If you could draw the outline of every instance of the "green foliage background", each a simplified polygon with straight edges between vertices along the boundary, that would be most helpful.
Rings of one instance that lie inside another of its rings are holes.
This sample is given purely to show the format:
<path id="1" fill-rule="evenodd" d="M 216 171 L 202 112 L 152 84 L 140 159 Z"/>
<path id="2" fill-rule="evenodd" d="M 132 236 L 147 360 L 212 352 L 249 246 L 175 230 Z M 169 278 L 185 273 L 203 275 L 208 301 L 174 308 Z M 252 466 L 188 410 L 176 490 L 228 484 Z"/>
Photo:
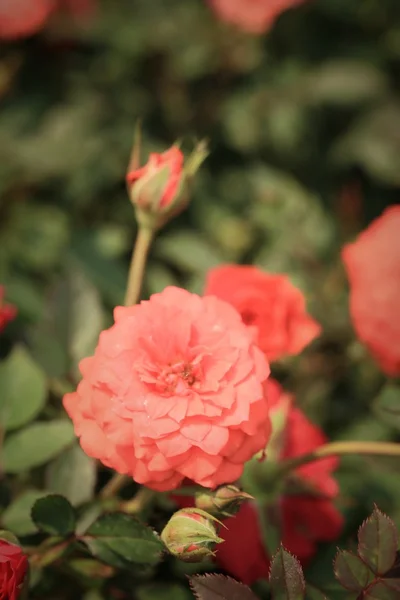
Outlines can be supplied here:
<path id="1" fill-rule="evenodd" d="M 396 428 L 377 419 L 371 407 L 385 380 L 354 337 L 348 315 L 347 285 L 339 254 L 341 246 L 387 206 L 397 202 L 400 183 L 400 3 L 396 0 L 314 0 L 282 15 L 269 34 L 259 37 L 246 35 L 219 22 L 202 0 L 103 0 L 93 21 L 85 26 L 59 21 L 34 38 L 1 46 L 0 57 L 0 283 L 6 286 L 8 300 L 18 306 L 19 314 L 0 341 L 1 422 L 5 431 L 1 463 L 8 476 L 0 481 L 0 497 L 3 525 L 21 536 L 36 532 L 27 510 L 45 488 L 65 494 L 78 507 L 95 494 L 95 466 L 80 451 L 61 407 L 62 392 L 71 389 L 78 377 L 77 363 L 93 350 L 100 330 L 111 323 L 113 306 L 122 302 L 135 225 L 124 182 L 135 122 L 142 119 L 146 153 L 164 149 L 180 137 L 189 149 L 193 140 L 207 137 L 212 152 L 200 174 L 190 208 L 159 235 L 152 252 L 145 285 L 146 296 L 174 283 L 201 293 L 207 269 L 222 262 L 253 263 L 272 271 L 287 272 L 306 294 L 311 312 L 323 323 L 325 335 L 301 356 L 275 366 L 274 375 L 297 396 L 298 404 L 335 439 L 395 440 Z M 342 542 L 346 544 L 375 502 L 400 524 L 400 466 L 394 460 L 350 458 L 343 461 L 338 475 L 343 490 L 339 502 L 347 523 Z M 156 588 L 139 572 L 133 574 L 138 600 L 187 598 L 184 588 Z M 331 559 L 335 548 L 322 549 L 308 574 L 311 581 L 333 586 Z M 174 567 L 173 586 L 183 579 L 182 568 Z M 91 590 L 85 599 L 98 600 L 108 597 Z M 43 599 L 55 582 L 38 588 Z M 164 570 L 157 577 L 172 579 Z M 66 598 L 75 591 L 62 588 Z"/>

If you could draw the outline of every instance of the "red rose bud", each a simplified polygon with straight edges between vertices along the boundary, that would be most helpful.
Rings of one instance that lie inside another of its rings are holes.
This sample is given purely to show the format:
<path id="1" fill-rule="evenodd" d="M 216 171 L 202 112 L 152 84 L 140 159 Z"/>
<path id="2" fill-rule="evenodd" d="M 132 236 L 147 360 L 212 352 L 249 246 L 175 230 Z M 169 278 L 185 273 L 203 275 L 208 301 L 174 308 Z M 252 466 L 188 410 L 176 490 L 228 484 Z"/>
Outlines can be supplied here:
<path id="1" fill-rule="evenodd" d="M 161 538 L 169 552 L 176 557 L 185 562 L 200 562 L 205 559 L 214 557 L 213 547 L 224 540 L 218 537 L 215 523 L 219 521 L 201 509 L 196 509 L 186 508 L 178 511 L 173 515 L 165 527 L 161 534 Z"/>
<path id="2" fill-rule="evenodd" d="M 200 142 L 186 162 L 185 158 L 179 147 L 175 145 L 163 153 L 151 153 L 146 165 L 138 167 L 140 148 L 139 133 L 137 133 L 131 159 L 126 178 L 129 196 L 134 207 L 139 224 L 154 230 L 161 228 L 166 222 L 175 216 L 187 206 L 190 198 L 190 188 L 194 176 L 207 155 L 205 144 Z"/>
<path id="3" fill-rule="evenodd" d="M 28 559 L 17 544 L 11 543 L 8 539 L 0 538 L 0 599 L 15 600 L 21 598 L 28 569 Z"/>
<path id="4" fill-rule="evenodd" d="M 214 516 L 227 517 L 235 515 L 239 510 L 240 506 L 244 500 L 249 500 L 254 498 L 252 496 L 242 491 L 237 487 L 233 485 L 220 486 L 216 491 L 206 491 L 196 494 L 195 499 L 195 504 L 197 508 L 202 509 Z"/>

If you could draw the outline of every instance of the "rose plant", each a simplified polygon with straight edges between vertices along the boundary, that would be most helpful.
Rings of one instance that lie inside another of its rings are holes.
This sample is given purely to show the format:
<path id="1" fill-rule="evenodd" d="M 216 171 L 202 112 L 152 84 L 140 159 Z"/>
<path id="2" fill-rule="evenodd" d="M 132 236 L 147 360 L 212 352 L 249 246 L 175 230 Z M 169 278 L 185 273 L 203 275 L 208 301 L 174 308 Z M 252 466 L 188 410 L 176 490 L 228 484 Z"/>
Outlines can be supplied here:
<path id="1" fill-rule="evenodd" d="M 187 160 L 176 144 L 162 154 L 152 153 L 146 166 L 138 167 L 139 146 L 137 137 L 126 179 L 138 226 L 124 305 L 114 308 L 114 324 L 100 333 L 93 355 L 80 360 L 81 381 L 64 394 L 63 403 L 83 452 L 92 468 L 94 458 L 111 472 L 94 505 L 82 513 L 62 494 L 33 495 L 30 522 L 42 536 L 34 547 L 27 549 L 32 570 L 65 563 L 73 570 L 93 568 L 102 580 L 113 576 L 120 569 L 157 565 L 166 556 L 171 560 L 194 563 L 208 561 L 246 585 L 270 578 L 271 588 L 291 586 L 303 596 L 305 585 L 300 565 L 307 566 L 315 556 L 320 543 L 334 541 L 340 536 L 345 521 L 336 503 L 341 491 L 334 474 L 341 454 L 400 454 L 398 444 L 361 441 L 330 442 L 324 431 L 307 417 L 293 396 L 270 376 L 270 364 L 287 355 L 296 355 L 323 332 L 316 320 L 307 312 L 304 294 L 285 276 L 244 265 L 219 266 L 209 270 L 203 296 L 171 285 L 141 301 L 147 258 L 156 233 L 188 204 L 194 176 L 207 154 L 202 143 Z M 399 291 L 388 275 L 396 275 L 398 253 L 386 255 L 381 236 L 392 236 L 396 248 L 395 228 L 398 211 L 394 207 L 342 252 L 352 286 L 350 304 L 356 330 L 387 372 L 396 374 L 396 326 L 391 315 Z M 22 350 L 11 356 L 0 375 L 6 382 L 6 401 L 2 409 L 7 431 L 29 420 L 43 407 L 43 379 L 37 366 L 29 365 L 36 406 L 27 414 L 12 408 L 21 396 L 15 375 L 26 357 Z M 15 544 L 4 540 L 0 545 L 1 598 L 16 600 L 27 586 L 27 555 Z M 135 516 L 152 518 L 150 508 L 163 505 L 167 501 L 157 532 Z M 10 450 L 11 436 L 5 452 L 5 468 L 17 474 L 20 468 Z M 1 305 L 2 327 L 17 314 L 13 306 Z M 57 436 L 70 438 L 71 428 L 66 420 L 60 421 Z M 279 560 L 292 564 L 287 573 L 278 569 Z M 232 580 L 213 580 L 216 586 L 233 586 Z M 377 527 L 383 528 L 387 522 L 376 513 Z M 36 425 L 32 426 L 22 444 L 27 444 Z M 19 529 L 11 514 L 4 520 Z M 366 579 L 362 585 L 375 586 L 375 579 Z M 338 566 L 339 579 L 347 580 Z M 275 556 L 280 541 L 285 546 Z"/>

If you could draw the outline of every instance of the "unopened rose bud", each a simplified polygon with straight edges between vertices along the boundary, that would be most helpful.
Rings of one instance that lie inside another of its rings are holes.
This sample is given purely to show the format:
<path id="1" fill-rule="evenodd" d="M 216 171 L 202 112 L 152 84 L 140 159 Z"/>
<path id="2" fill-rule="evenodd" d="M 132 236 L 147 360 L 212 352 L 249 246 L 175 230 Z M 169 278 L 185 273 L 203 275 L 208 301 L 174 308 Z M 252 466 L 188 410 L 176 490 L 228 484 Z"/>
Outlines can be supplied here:
<path id="1" fill-rule="evenodd" d="M 180 149 L 176 144 L 163 153 L 151 153 L 146 165 L 139 167 L 140 141 L 137 133 L 131 160 L 126 178 L 129 193 L 131 201 L 134 206 L 139 224 L 154 230 L 158 229 L 184 209 L 190 200 L 190 189 L 193 178 L 200 166 L 207 156 L 207 152 L 204 143 L 200 143 L 186 160 Z"/>
<path id="2" fill-rule="evenodd" d="M 200 562 L 205 559 L 214 557 L 213 547 L 224 540 L 218 537 L 215 523 L 219 523 L 216 519 L 202 510 L 198 509 L 185 508 L 178 511 L 173 515 L 165 527 L 161 534 L 161 538 L 170 553 L 181 560 L 187 562 Z"/>
<path id="3" fill-rule="evenodd" d="M 195 503 L 196 507 L 204 510 L 214 516 L 225 517 L 234 516 L 239 510 L 240 506 L 244 500 L 249 500 L 254 498 L 252 496 L 242 491 L 237 487 L 233 485 L 226 485 L 220 487 L 213 491 L 208 492 L 208 491 L 198 493 L 195 497 Z"/>

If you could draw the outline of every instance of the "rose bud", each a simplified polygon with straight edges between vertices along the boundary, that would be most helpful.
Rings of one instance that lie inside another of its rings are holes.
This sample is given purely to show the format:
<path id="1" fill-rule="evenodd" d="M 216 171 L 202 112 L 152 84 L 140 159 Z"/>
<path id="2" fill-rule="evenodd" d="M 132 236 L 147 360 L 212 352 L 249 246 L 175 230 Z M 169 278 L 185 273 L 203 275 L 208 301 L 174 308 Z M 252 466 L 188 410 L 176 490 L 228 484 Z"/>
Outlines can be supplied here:
<path id="1" fill-rule="evenodd" d="M 146 165 L 139 168 L 140 140 L 137 132 L 131 159 L 126 177 L 129 196 L 134 207 L 139 224 L 154 231 L 162 227 L 169 220 L 175 216 L 187 206 L 190 198 L 190 190 L 193 178 L 200 166 L 207 156 L 207 151 L 204 143 L 199 143 L 187 160 L 178 146 L 174 145 L 163 153 L 151 153 Z"/>
<path id="2" fill-rule="evenodd" d="M 28 569 L 28 559 L 17 544 L 12 543 L 7 539 L 0 539 L 0 599 L 17 600 L 21 595 L 24 585 Z"/>
<path id="3" fill-rule="evenodd" d="M 216 527 L 214 523 L 219 521 L 201 509 L 186 508 L 178 511 L 173 515 L 161 533 L 161 538 L 169 552 L 176 557 L 185 562 L 200 562 L 205 559 L 214 557 L 213 546 L 223 541 L 218 537 Z"/>
<path id="4" fill-rule="evenodd" d="M 225 517 L 233 516 L 238 512 L 241 505 L 244 500 L 253 499 L 252 496 L 242 491 L 237 487 L 233 485 L 226 485 L 220 487 L 214 491 L 206 491 L 196 494 L 195 499 L 195 503 L 196 507 L 204 510 L 214 516 Z"/>

